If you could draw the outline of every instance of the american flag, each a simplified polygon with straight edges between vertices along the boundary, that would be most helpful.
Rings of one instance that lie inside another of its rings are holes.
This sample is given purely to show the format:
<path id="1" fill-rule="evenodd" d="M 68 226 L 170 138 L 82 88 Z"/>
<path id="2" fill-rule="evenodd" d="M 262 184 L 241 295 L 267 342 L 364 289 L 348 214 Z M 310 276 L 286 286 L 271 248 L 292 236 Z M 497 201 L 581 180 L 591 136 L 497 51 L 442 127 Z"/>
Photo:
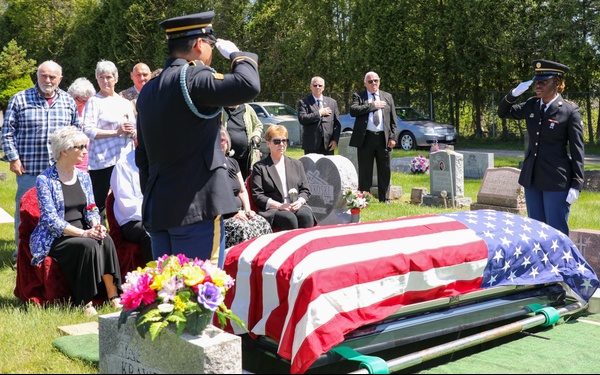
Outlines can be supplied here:
<path id="1" fill-rule="evenodd" d="M 403 306 L 502 285 L 526 285 L 562 282 L 566 290 L 587 301 L 598 286 L 598 278 L 567 236 L 539 222 L 513 214 L 488 210 L 479 210 L 440 215 L 423 215 L 376 222 L 324 226 L 273 233 L 247 241 L 228 249 L 223 269 L 237 280 L 226 296 L 226 303 L 246 324 L 251 336 L 265 335 L 278 342 L 278 355 L 291 361 L 290 373 L 304 373 L 318 357 L 344 341 L 344 335 L 363 325 L 379 321 L 393 314 Z M 226 329 L 238 335 L 246 332 L 234 324 Z"/>
<path id="2" fill-rule="evenodd" d="M 509 213 L 490 210 L 456 212 L 447 215 L 465 224 L 487 243 L 489 262 L 483 274 L 482 288 L 506 285 L 534 285 L 552 282 L 563 282 L 565 288 L 573 290 L 570 296 L 587 303 L 598 287 L 598 278 L 591 266 L 585 260 L 575 245 L 568 236 L 544 223 L 530 218 Z"/>

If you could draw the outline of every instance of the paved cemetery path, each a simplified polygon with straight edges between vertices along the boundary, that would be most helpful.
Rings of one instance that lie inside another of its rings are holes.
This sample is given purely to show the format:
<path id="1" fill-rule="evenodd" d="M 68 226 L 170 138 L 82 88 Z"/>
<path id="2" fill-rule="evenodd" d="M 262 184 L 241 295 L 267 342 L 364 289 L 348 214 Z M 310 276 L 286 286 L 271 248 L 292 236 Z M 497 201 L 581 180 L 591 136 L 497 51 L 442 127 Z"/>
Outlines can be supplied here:
<path id="1" fill-rule="evenodd" d="M 477 152 L 484 152 L 493 153 L 500 157 L 519 157 L 524 158 L 524 151 L 518 150 L 493 149 L 479 149 L 463 148 L 455 149 L 456 152 L 464 151 Z M 586 154 L 585 158 L 585 162 L 590 163 L 596 164 L 600 164 L 600 155 L 590 155 Z"/>

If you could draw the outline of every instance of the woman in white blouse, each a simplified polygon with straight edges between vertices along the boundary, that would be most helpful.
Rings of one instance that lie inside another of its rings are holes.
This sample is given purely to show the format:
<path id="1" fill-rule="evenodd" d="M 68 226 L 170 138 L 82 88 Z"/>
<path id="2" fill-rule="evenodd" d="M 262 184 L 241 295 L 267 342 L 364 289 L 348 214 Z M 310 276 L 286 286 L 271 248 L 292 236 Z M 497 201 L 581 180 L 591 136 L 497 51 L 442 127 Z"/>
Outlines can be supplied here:
<path id="1" fill-rule="evenodd" d="M 83 131 L 90 138 L 88 162 L 89 173 L 92 181 L 95 200 L 104 221 L 105 202 L 110 188 L 110 179 L 114 166 L 119 159 L 134 149 L 133 138 L 136 137 L 134 108 L 132 103 L 115 92 L 115 86 L 118 81 L 118 73 L 115 63 L 103 60 L 97 63 L 95 74 L 100 91 L 88 100 L 83 111 Z"/>

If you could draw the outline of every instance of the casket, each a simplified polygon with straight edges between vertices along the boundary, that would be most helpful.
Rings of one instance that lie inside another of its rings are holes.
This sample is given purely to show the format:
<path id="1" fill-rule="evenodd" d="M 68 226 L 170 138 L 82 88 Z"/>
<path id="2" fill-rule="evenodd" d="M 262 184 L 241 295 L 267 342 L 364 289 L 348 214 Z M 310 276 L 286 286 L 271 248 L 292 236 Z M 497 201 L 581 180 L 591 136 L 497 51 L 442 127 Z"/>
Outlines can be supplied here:
<path id="1" fill-rule="evenodd" d="M 242 336 L 281 359 L 289 361 L 291 373 L 303 373 L 312 368 L 340 359 L 340 347 L 364 354 L 504 319 L 513 319 L 545 308 L 554 309 L 575 302 L 584 308 L 598 286 L 598 278 L 568 236 L 540 222 L 515 214 L 490 210 L 479 210 L 400 218 L 366 223 L 333 225 L 279 232 L 259 237 L 227 249 L 223 266 L 225 271 L 235 278 L 235 285 L 226 295 L 226 305 L 246 323 L 248 332 L 232 322 L 225 330 Z M 543 311 L 552 318 L 555 313 Z"/>

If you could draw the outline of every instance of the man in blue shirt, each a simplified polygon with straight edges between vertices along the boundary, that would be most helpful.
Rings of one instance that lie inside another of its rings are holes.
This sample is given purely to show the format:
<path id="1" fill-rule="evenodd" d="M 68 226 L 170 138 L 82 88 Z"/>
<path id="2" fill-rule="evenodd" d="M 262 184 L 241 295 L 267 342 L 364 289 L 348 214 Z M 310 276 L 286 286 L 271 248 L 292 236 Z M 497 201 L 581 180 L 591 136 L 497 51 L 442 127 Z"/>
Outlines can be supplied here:
<path id="1" fill-rule="evenodd" d="M 17 257 L 19 240 L 18 236 L 20 201 L 25 192 L 35 186 L 37 175 L 54 163 L 49 138 L 54 131 L 64 126 L 73 126 L 80 127 L 76 102 L 68 93 L 58 88 L 62 78 L 62 67 L 53 61 L 45 61 L 37 69 L 37 83 L 34 87 L 17 93 L 10 99 L 5 115 L 2 131 L 2 147 L 5 154 L 1 160 L 10 162 L 10 170 L 16 174 L 17 187 L 16 200 L 16 207 L 14 216 L 15 242 L 16 248 L 13 254 L 13 259 Z"/>

